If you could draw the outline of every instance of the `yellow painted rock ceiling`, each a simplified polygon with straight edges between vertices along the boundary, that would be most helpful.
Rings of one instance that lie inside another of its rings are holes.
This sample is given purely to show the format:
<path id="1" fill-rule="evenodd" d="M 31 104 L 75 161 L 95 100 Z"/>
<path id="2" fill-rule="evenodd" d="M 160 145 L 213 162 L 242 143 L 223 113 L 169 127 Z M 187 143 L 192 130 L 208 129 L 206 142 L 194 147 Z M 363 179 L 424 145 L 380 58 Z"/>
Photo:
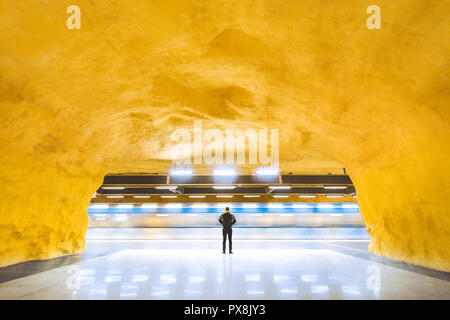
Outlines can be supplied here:
<path id="1" fill-rule="evenodd" d="M 366 25 L 368 1 L 245 1 L 241 0 L 201 1 L 116 1 L 78 0 L 74 3 L 81 8 L 81 30 L 68 30 L 66 9 L 73 1 L 2 0 L 0 4 L 0 144 L 0 265 L 81 252 L 88 221 L 86 207 L 106 172 L 166 172 L 171 165 L 167 150 L 171 149 L 170 132 L 181 127 L 192 127 L 193 120 L 203 120 L 204 126 L 222 128 L 280 128 L 280 168 L 291 171 L 317 167 L 346 167 L 356 187 L 361 211 L 371 236 L 370 250 L 379 255 L 450 272 L 450 209 L 449 2 L 420 0 L 376 1 L 381 10 L 381 29 L 369 30 Z"/>

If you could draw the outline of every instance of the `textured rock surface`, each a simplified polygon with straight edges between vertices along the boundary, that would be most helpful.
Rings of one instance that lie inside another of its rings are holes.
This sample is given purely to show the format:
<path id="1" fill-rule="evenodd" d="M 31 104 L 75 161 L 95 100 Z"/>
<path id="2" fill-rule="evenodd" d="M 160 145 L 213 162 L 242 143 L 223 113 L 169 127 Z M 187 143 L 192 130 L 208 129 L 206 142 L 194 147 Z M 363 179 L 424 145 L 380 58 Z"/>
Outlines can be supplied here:
<path id="1" fill-rule="evenodd" d="M 5 1 L 0 2 L 0 140 L 1 144 L 0 165 L 0 265 L 79 252 L 83 249 L 87 220 L 86 207 L 106 172 L 162 172 L 168 169 L 169 134 L 174 128 L 191 127 L 194 119 L 203 119 L 205 126 L 240 128 L 280 128 L 280 168 L 292 171 L 306 167 L 337 166 L 346 167 L 357 188 L 361 210 L 372 238 L 369 250 L 380 255 L 430 267 L 450 271 L 450 170 L 449 163 L 450 149 L 448 1 L 405 0 L 376 2 L 381 8 L 382 30 L 367 30 L 367 1 L 118 1 L 77 0 L 82 12 L 82 30 L 68 30 L 65 23 L 69 1 Z"/>

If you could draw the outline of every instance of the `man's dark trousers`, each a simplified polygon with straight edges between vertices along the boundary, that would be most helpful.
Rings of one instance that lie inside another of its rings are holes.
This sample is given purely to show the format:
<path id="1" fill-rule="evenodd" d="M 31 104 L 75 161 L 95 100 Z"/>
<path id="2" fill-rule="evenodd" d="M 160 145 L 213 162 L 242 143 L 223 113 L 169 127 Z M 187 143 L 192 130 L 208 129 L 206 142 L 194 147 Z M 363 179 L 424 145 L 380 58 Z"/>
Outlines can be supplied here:
<path id="1" fill-rule="evenodd" d="M 232 229 L 231 227 L 229 228 L 223 228 L 222 232 L 223 234 L 223 252 L 225 252 L 226 246 L 226 241 L 228 235 L 229 245 L 229 252 L 233 251 L 232 250 Z"/>

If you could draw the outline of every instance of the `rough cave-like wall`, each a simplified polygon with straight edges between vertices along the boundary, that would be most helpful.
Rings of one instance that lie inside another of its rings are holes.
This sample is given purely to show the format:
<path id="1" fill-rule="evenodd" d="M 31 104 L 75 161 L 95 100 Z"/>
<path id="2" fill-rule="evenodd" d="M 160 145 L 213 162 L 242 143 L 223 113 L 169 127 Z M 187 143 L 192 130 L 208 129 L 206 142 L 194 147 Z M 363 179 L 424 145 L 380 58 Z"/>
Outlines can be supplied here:
<path id="1" fill-rule="evenodd" d="M 292 171 L 313 165 L 335 164 L 347 168 L 357 188 L 361 210 L 372 238 L 369 250 L 380 255 L 450 272 L 450 171 L 449 165 L 450 147 L 448 1 L 407 0 L 391 1 L 219 1 L 116 1 L 76 0 L 81 12 L 81 30 L 68 30 L 66 9 L 73 1 L 5 1 L 0 2 L 0 187 L 0 265 L 81 252 L 87 223 L 86 206 L 106 172 L 166 171 L 169 167 L 170 134 L 173 129 L 192 126 L 194 119 L 202 119 L 205 126 L 224 128 L 280 128 L 280 168 Z M 381 30 L 369 30 L 366 26 L 366 7 L 376 3 L 381 9 Z"/>

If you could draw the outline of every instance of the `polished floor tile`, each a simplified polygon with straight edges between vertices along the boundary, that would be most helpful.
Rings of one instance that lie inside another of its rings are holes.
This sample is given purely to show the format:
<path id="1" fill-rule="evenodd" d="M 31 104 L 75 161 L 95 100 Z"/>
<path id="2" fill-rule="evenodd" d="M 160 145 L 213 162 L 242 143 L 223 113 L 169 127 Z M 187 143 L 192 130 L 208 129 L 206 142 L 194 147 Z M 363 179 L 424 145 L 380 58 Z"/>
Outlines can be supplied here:
<path id="1" fill-rule="evenodd" d="M 90 241 L 86 248 L 86 258 L 74 263 L 4 282 L 0 284 L 0 299 L 450 299 L 450 281 L 417 273 L 342 252 L 337 248 L 345 246 L 338 242 L 273 241 L 235 241 L 233 255 L 221 253 L 219 241 Z M 367 256 L 367 242 L 345 242 L 346 248 Z"/>

